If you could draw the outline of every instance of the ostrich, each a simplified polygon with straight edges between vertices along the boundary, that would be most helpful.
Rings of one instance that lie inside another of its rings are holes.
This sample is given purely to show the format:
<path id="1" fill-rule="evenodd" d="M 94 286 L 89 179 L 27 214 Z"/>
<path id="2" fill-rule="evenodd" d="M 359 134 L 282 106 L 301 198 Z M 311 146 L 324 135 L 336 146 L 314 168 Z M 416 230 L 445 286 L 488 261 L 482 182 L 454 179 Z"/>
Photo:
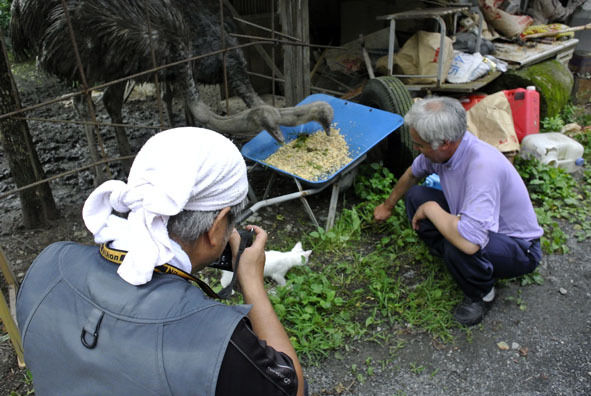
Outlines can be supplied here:
<path id="1" fill-rule="evenodd" d="M 184 0 L 171 0 L 175 8 L 183 10 L 183 15 L 192 37 L 197 38 L 191 42 L 193 55 L 213 52 L 222 49 L 222 32 L 227 47 L 234 47 L 238 45 L 238 41 L 228 32 L 235 32 L 236 28 L 229 19 L 225 19 L 224 31 L 220 30 L 219 15 L 219 1 L 213 0 L 188 1 Z M 248 107 L 265 105 L 264 101 L 258 96 L 251 84 L 247 72 L 246 62 L 243 53 L 237 50 L 227 51 L 225 60 L 228 71 L 227 79 L 231 95 L 236 95 L 241 98 Z M 219 54 L 206 57 L 192 63 L 193 76 L 196 81 L 203 84 L 218 84 L 224 81 L 223 70 L 223 55 Z M 171 113 L 171 89 L 165 96 L 169 113 Z"/>
<path id="2" fill-rule="evenodd" d="M 173 63 L 196 55 L 221 49 L 222 33 L 218 18 L 207 0 L 66 0 L 68 14 L 63 11 L 62 0 L 13 0 L 11 10 L 11 37 L 16 57 L 23 58 L 36 54 L 42 69 L 69 82 L 82 83 L 67 23 L 69 15 L 88 86 L 118 79 L 147 70 L 153 65 L 152 52 L 158 65 Z M 266 105 L 253 89 L 246 71 L 246 64 L 242 51 L 234 50 L 227 53 L 226 59 L 228 80 L 231 91 L 241 97 L 249 108 L 233 116 L 222 116 L 214 113 L 200 99 L 195 81 L 213 84 L 222 81 L 222 55 L 212 56 L 159 71 L 157 76 L 169 86 L 165 98 L 170 115 L 172 95 L 178 95 L 184 100 L 188 116 L 196 124 L 225 134 L 251 136 L 264 129 L 280 142 L 284 140 L 279 125 L 295 125 L 317 120 L 328 134 L 333 115 L 332 107 L 326 102 L 315 102 L 304 106 L 277 108 Z M 114 123 L 122 123 L 122 110 L 125 82 L 106 87 L 103 97 L 105 108 Z M 115 127 L 120 156 L 132 153 L 123 128 Z M 91 158 L 94 162 L 99 159 L 92 127 L 85 127 Z M 84 105 L 84 96 L 75 96 L 74 106 L 82 118 L 88 118 L 88 107 Z M 227 46 L 236 45 L 236 40 L 224 31 Z M 153 77 L 147 74 L 135 79 L 139 82 L 150 81 Z M 223 29 L 228 30 L 228 23 Z"/>

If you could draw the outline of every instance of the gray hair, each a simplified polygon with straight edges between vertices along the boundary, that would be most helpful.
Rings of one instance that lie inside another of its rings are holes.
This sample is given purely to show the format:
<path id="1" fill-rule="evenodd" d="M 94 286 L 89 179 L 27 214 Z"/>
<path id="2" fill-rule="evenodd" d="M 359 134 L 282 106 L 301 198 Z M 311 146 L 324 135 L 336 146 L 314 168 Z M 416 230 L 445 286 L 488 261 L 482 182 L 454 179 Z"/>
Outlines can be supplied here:
<path id="1" fill-rule="evenodd" d="M 415 130 L 422 140 L 430 144 L 433 149 L 436 149 L 445 142 L 456 142 L 462 138 L 467 128 L 467 119 L 465 110 L 457 99 L 446 97 L 439 97 L 433 96 L 415 102 L 404 118 L 406 124 Z"/>
<path id="2" fill-rule="evenodd" d="M 193 242 L 199 238 L 199 236 L 206 232 L 210 229 L 221 210 L 213 211 L 198 211 L 184 210 L 169 218 L 167 227 L 169 234 L 175 235 L 183 241 L 189 243 Z M 229 235 L 234 227 L 237 216 L 241 213 L 248 203 L 248 199 L 246 196 L 243 201 L 231 207 L 229 213 L 227 234 Z"/>

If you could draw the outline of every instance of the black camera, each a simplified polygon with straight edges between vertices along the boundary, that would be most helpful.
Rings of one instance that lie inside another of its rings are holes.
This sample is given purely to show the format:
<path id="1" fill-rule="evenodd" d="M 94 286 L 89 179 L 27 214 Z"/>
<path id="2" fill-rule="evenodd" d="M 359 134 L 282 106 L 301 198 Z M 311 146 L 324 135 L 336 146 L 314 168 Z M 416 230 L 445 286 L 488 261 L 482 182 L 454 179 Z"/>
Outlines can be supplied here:
<path id="1" fill-rule="evenodd" d="M 209 267 L 220 269 L 228 271 L 233 271 L 232 262 L 232 253 L 231 248 L 229 242 L 225 248 L 220 258 L 209 265 Z M 238 260 L 243 250 L 252 245 L 254 236 L 254 231 L 244 230 L 238 230 L 240 237 L 240 242 L 237 256 Z"/>

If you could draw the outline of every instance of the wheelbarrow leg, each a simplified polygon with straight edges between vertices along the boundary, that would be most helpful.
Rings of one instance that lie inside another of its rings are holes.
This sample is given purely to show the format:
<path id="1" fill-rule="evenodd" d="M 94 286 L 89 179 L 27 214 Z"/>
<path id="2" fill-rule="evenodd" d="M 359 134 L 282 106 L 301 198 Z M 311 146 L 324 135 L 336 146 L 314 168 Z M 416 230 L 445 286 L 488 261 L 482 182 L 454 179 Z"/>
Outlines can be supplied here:
<path id="1" fill-rule="evenodd" d="M 265 191 L 264 191 L 262 200 L 268 199 L 266 198 L 268 197 L 271 187 L 271 186 L 274 181 L 276 176 L 275 173 L 271 173 L 271 175 L 267 184 Z M 301 192 L 301 189 L 300 190 Z"/>
<path id="2" fill-rule="evenodd" d="M 258 201 L 258 200 L 254 191 L 254 190 L 250 184 L 249 182 L 248 187 L 248 198 L 250 202 L 255 203 Z"/>
<path id="3" fill-rule="evenodd" d="M 340 181 L 333 185 L 332 190 L 327 220 L 325 229 L 328 230 L 333 227 L 336 214 L 337 205 L 340 188 Z"/>
<path id="4" fill-rule="evenodd" d="M 347 172 L 340 175 L 338 179 L 333 185 L 329 207 L 328 215 L 326 225 L 326 231 L 333 227 L 336 215 L 339 193 L 342 191 L 344 191 L 352 185 L 356 176 L 358 172 L 357 167 L 366 157 L 365 153 Z"/>
<path id="5" fill-rule="evenodd" d="M 305 197 L 300 197 L 300 200 L 302 203 L 306 212 L 316 227 L 320 227 L 320 226 L 312 210 Z M 301 185 L 299 181 L 295 178 L 293 178 L 293 179 L 297 186 L 299 191 L 302 192 L 303 190 Z"/>
<path id="6" fill-rule="evenodd" d="M 258 199 L 254 190 L 249 180 L 248 185 L 248 191 L 247 195 L 250 202 L 250 203 L 254 203 L 258 202 Z M 247 166 L 247 174 L 251 172 L 256 168 L 258 164 L 257 163 L 253 164 L 255 165 Z"/>

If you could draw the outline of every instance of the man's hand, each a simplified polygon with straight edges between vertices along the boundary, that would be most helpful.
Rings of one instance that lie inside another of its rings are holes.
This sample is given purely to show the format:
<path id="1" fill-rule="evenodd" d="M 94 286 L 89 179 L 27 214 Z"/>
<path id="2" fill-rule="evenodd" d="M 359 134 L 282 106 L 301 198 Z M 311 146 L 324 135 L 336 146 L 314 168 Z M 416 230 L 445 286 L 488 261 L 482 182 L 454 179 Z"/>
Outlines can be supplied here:
<path id="1" fill-rule="evenodd" d="M 376 207 L 374 210 L 374 220 L 375 220 L 379 222 L 384 221 L 390 217 L 392 213 L 392 207 L 388 205 L 388 204 L 384 202 Z"/>
<path id="2" fill-rule="evenodd" d="M 426 211 L 427 210 L 429 206 L 435 205 L 439 206 L 436 202 L 432 201 L 428 201 L 426 202 L 425 202 L 421 205 L 419 207 L 416 211 L 411 221 L 412 227 L 415 231 L 419 231 L 419 222 L 424 219 L 428 219 Z"/>
<path id="3" fill-rule="evenodd" d="M 392 214 L 393 209 L 397 203 L 406 193 L 410 188 L 418 182 L 418 180 L 412 173 L 411 167 L 408 167 L 404 174 L 400 178 L 392 190 L 388 198 L 374 209 L 374 219 L 379 222 L 388 219 Z"/>

